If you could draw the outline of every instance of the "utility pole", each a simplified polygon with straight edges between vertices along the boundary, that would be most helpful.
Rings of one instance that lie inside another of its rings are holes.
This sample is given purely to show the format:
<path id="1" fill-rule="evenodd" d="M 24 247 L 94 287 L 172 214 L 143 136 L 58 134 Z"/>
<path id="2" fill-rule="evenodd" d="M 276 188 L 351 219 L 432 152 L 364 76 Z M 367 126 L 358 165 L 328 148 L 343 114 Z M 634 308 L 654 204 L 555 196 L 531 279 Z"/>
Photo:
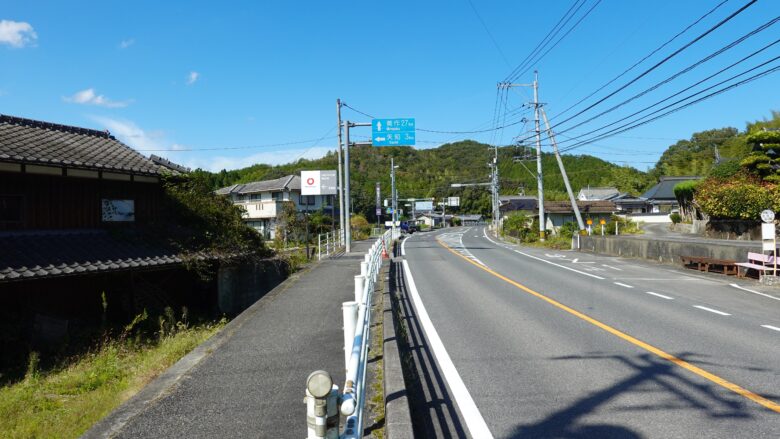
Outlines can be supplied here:
<path id="1" fill-rule="evenodd" d="M 341 109 L 342 105 L 340 99 L 337 99 L 337 117 L 338 139 L 337 157 L 338 161 L 338 186 L 339 210 L 339 222 L 340 232 L 342 235 L 341 242 L 344 242 L 344 217 L 345 213 L 344 204 L 344 191 L 342 173 L 342 136 Z"/>
<path id="2" fill-rule="evenodd" d="M 544 119 L 547 134 L 553 146 L 555 156 L 557 160 L 572 206 L 578 225 L 580 231 L 584 231 L 586 229 L 583 221 L 574 195 L 563 163 L 561 158 L 553 132 L 551 129 L 545 110 L 541 108 L 541 112 Z M 603 232 L 603 225 L 602 230 Z"/>
<path id="3" fill-rule="evenodd" d="M 346 253 L 351 253 L 351 219 L 349 214 L 350 206 L 350 163 L 349 159 L 350 139 L 350 128 L 352 125 L 350 121 L 344 121 L 345 134 L 344 163 L 344 199 L 343 203 L 345 208 L 343 229 L 345 234 L 345 249 Z"/>
<path id="4" fill-rule="evenodd" d="M 534 71 L 535 76 L 533 84 L 534 94 L 534 111 L 535 125 L 536 141 L 537 163 L 537 177 L 538 197 L 539 219 L 539 231 L 540 241 L 545 241 L 545 229 L 544 204 L 543 181 L 542 166 L 541 143 L 541 134 L 539 113 L 538 88 L 538 72 Z"/>

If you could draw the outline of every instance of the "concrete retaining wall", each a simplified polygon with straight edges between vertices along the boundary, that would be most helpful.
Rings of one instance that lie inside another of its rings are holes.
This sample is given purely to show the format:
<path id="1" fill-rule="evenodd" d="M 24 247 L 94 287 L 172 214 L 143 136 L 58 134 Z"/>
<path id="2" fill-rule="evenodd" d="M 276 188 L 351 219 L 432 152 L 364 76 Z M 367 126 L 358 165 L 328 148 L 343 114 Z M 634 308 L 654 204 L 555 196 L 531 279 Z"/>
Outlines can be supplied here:
<path id="1" fill-rule="evenodd" d="M 718 244 L 706 242 L 695 242 L 687 241 L 633 238 L 617 236 L 580 236 L 580 251 L 623 257 L 647 259 L 666 264 L 680 264 L 680 255 L 691 256 L 696 256 L 739 261 L 745 261 L 749 251 L 761 253 L 761 244 L 757 242 L 755 246 Z"/>

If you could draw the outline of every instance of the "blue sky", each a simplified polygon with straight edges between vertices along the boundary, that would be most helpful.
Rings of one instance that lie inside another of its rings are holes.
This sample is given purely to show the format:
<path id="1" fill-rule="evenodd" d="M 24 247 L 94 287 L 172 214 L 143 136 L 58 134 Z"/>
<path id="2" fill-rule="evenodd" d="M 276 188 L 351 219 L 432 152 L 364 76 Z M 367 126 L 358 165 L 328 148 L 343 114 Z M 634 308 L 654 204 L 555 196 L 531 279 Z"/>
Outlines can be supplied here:
<path id="1" fill-rule="evenodd" d="M 168 2 L 31 2 L 4 2 L 0 15 L 0 113 L 107 130 L 145 154 L 160 154 L 184 165 L 215 170 L 246 166 L 257 162 L 282 163 L 302 157 L 317 157 L 335 147 L 335 98 L 376 117 L 416 117 L 418 128 L 447 131 L 468 131 L 491 126 L 498 82 L 505 78 L 529 53 L 575 1 L 446 1 Z M 720 3 L 716 1 L 642 1 L 602 0 L 574 31 L 538 63 L 541 99 L 551 117 L 577 102 Z M 667 146 L 699 130 L 727 126 L 743 129 L 746 122 L 769 116 L 771 110 L 780 110 L 780 75 L 773 74 L 633 131 L 577 149 L 621 164 L 626 163 L 643 170 L 652 165 Z M 775 0 L 761 0 L 725 25 L 605 103 L 571 121 L 578 122 L 658 82 L 773 18 L 779 12 Z M 627 115 L 714 72 L 777 38 L 779 23 L 680 78 L 619 109 L 565 134 L 580 134 Z M 729 0 L 704 21 L 595 97 L 602 97 L 748 2 Z M 518 124 L 494 136 L 490 133 L 461 135 L 418 132 L 418 149 L 464 138 L 507 143 L 523 132 Z M 780 54 L 780 43 L 735 69 L 735 73 Z M 530 100 L 527 90 L 512 89 L 507 106 L 516 107 Z M 367 118 L 346 108 L 343 117 L 367 122 Z M 586 0 L 580 15 L 598 1 Z M 531 82 L 530 71 L 518 81 Z M 354 134 L 368 136 L 368 129 Z"/>

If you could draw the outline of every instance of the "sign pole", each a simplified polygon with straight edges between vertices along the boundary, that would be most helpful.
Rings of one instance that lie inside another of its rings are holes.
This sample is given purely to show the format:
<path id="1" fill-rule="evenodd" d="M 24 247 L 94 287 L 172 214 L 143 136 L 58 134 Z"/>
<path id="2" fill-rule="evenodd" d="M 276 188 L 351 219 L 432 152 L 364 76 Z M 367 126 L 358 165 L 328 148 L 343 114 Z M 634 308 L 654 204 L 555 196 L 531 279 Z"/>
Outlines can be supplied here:
<path id="1" fill-rule="evenodd" d="M 344 234 L 344 216 L 345 212 L 344 207 L 344 191 L 343 182 L 342 159 L 342 131 L 341 114 L 340 110 L 342 105 L 340 99 L 337 99 L 337 114 L 338 146 L 337 150 L 338 172 L 337 185 L 338 183 L 339 213 L 339 222 L 340 234 Z M 333 208 L 335 211 L 335 202 Z M 335 212 L 334 214 L 334 220 L 335 218 Z"/>
<path id="2" fill-rule="evenodd" d="M 350 139 L 350 131 L 351 121 L 344 121 L 345 131 L 344 168 L 344 215 L 345 253 L 351 253 L 351 227 L 350 204 L 350 163 L 349 159 Z"/>

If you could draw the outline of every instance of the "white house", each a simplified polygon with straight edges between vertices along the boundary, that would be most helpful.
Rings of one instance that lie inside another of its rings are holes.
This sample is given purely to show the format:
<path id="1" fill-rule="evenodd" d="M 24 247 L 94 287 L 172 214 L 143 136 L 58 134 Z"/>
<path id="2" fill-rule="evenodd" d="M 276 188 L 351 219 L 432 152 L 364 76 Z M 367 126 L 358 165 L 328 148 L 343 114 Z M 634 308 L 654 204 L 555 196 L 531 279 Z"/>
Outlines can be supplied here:
<path id="1" fill-rule="evenodd" d="M 254 228 L 270 239 L 274 239 L 279 217 L 283 210 L 283 202 L 292 202 L 298 212 L 314 212 L 322 209 L 329 214 L 334 214 L 333 195 L 301 195 L 301 181 L 299 175 L 289 175 L 278 179 L 240 184 L 219 189 L 215 192 L 219 195 L 228 196 L 234 204 L 239 205 L 244 209 L 243 217 L 247 225 Z"/>

